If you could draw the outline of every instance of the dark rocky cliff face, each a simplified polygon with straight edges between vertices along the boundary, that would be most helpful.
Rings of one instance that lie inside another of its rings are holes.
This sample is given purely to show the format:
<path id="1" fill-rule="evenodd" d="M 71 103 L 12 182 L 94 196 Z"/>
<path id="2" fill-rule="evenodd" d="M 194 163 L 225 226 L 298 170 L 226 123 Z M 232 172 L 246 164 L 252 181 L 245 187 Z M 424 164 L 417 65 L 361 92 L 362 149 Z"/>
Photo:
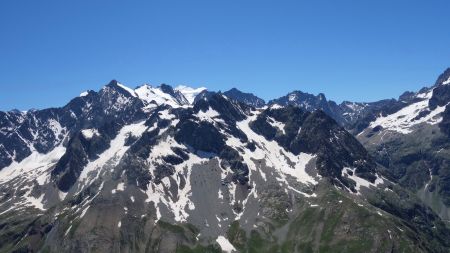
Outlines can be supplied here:
<path id="1" fill-rule="evenodd" d="M 232 99 L 246 104 L 257 108 L 262 107 L 265 105 L 265 101 L 251 93 L 245 93 L 235 88 L 233 88 L 223 93 L 227 97 Z"/>
<path id="2" fill-rule="evenodd" d="M 269 105 L 277 104 L 283 106 L 291 105 L 299 107 L 311 112 L 317 110 L 322 110 L 333 119 L 341 124 L 345 124 L 346 120 L 343 115 L 343 109 L 339 106 L 333 101 L 328 101 L 325 96 L 325 95 L 321 93 L 316 96 L 311 94 L 300 91 L 293 91 L 285 96 L 269 101 Z"/>
<path id="3" fill-rule="evenodd" d="M 433 110 L 437 107 L 440 106 L 444 106 L 448 104 L 450 100 L 450 85 L 439 85 L 433 89 L 433 95 L 429 102 L 429 106 L 431 110 Z"/>

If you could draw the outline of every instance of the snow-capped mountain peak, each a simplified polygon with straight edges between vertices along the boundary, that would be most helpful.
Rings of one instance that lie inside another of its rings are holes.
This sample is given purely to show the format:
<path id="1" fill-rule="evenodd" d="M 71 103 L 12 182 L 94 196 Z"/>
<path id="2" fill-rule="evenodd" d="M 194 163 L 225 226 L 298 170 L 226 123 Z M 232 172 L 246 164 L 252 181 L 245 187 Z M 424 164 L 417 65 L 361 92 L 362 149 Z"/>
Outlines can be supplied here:
<path id="1" fill-rule="evenodd" d="M 164 92 L 160 87 L 152 87 L 152 86 L 148 84 L 144 84 L 144 85 L 138 87 L 134 90 L 138 97 L 139 98 L 147 104 L 154 102 L 159 105 L 166 104 L 167 104 L 173 107 L 178 107 L 183 104 L 178 101 L 173 96 L 169 94 Z"/>
<path id="2" fill-rule="evenodd" d="M 167 104 L 175 108 L 176 107 L 189 105 L 189 103 L 185 97 L 180 92 L 173 90 L 171 86 L 163 84 L 157 87 L 146 84 L 138 87 L 135 90 L 138 97 L 147 104 L 154 102 L 159 105 Z"/>
<path id="3" fill-rule="evenodd" d="M 152 105 L 150 104 L 163 105 L 168 105 L 174 108 L 184 106 L 192 105 L 195 98 L 200 92 L 206 90 L 206 88 L 199 88 L 195 89 L 190 87 L 184 86 L 180 86 L 175 89 L 173 89 L 170 85 L 162 84 L 159 86 L 153 86 L 149 84 L 144 84 L 133 89 L 113 79 L 109 84 L 105 86 L 102 90 L 109 90 L 107 89 L 119 90 L 123 94 L 129 95 L 136 98 L 140 99 L 147 107 Z M 82 97 L 88 95 L 88 92 L 84 92 L 79 96 Z"/>
<path id="4" fill-rule="evenodd" d="M 102 91 L 106 91 L 111 90 L 118 91 L 122 93 L 125 93 L 127 97 L 128 96 L 137 97 L 137 96 L 133 89 L 113 79 L 106 85 L 100 90 Z"/>
<path id="5" fill-rule="evenodd" d="M 183 85 L 180 85 L 176 87 L 175 86 L 174 90 L 179 91 L 187 100 L 190 104 L 193 104 L 196 96 L 206 89 L 205 87 L 194 88 Z"/>

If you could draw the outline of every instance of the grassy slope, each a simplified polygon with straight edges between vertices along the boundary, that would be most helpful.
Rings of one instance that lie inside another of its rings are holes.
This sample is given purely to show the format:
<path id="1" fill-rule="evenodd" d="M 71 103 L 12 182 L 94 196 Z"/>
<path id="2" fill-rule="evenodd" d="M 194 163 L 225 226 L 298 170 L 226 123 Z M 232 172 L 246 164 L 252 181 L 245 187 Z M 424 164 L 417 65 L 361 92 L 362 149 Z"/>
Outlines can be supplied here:
<path id="1" fill-rule="evenodd" d="M 276 231 L 266 231 L 259 229 L 253 230 L 247 234 L 239 228 L 238 223 L 232 225 L 227 235 L 229 240 L 242 252 L 254 253 L 259 252 L 276 253 L 301 252 L 419 252 L 426 252 L 417 242 L 422 240 L 398 219 L 367 204 L 363 206 L 356 204 L 353 200 L 333 188 L 321 196 L 317 207 L 312 207 L 307 203 L 301 206 L 292 219 L 285 225 L 288 229 L 285 238 L 276 238 Z"/>

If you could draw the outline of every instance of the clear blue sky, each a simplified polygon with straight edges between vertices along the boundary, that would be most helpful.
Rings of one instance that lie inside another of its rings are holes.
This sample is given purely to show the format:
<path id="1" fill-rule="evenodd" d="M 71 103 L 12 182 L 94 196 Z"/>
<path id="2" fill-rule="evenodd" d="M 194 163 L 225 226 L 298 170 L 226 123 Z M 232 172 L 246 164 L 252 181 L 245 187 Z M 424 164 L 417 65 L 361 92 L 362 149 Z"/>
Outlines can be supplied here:
<path id="1" fill-rule="evenodd" d="M 61 106 L 86 89 L 98 89 L 114 78 L 131 87 L 147 82 L 156 85 L 164 83 L 175 85 L 207 86 L 210 90 L 225 90 L 235 86 L 244 91 L 250 91 L 265 99 L 275 98 L 295 89 L 313 93 L 323 92 L 332 100 L 372 101 L 384 98 L 396 97 L 406 90 L 415 90 L 432 83 L 445 68 L 450 66 L 450 0 L 378 0 L 244 1 L 106 1 L 16 0 L 12 1 L 0 1 L 0 110 L 39 108 Z"/>

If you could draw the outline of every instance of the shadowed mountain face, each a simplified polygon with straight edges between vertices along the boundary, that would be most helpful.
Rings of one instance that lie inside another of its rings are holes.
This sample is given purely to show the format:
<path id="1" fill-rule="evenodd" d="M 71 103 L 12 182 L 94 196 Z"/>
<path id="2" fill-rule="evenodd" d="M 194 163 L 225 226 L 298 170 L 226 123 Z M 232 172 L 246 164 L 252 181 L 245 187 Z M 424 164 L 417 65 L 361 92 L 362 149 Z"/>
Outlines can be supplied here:
<path id="1" fill-rule="evenodd" d="M 227 97 L 246 104 L 254 107 L 257 108 L 263 107 L 265 105 L 265 101 L 262 99 L 256 96 L 251 93 L 246 93 L 242 92 L 235 88 L 233 88 L 223 93 Z"/>
<path id="2" fill-rule="evenodd" d="M 425 205 L 389 164 L 382 163 L 376 152 L 374 157 L 341 123 L 347 120 L 342 114 L 339 121 L 329 114 L 345 111 L 355 113 L 354 120 L 362 117 L 357 115 L 367 104 L 345 103 L 340 106 L 326 100 L 324 95 L 315 96 L 294 92 L 296 99 L 282 98 L 264 107 L 264 101 L 252 95 L 233 89 L 223 94 L 185 87 L 174 89 L 166 84 L 155 88 L 146 84 L 133 90 L 113 80 L 99 91 L 85 92 L 61 108 L 25 112 L 1 112 L 0 120 L 0 252 L 448 252 L 450 248 L 450 231 L 437 213 Z M 435 95 L 408 94 L 408 102 L 420 103 Z M 435 125 L 445 129 L 447 120 Z"/>
<path id="3" fill-rule="evenodd" d="M 299 107 L 309 111 L 322 110 L 335 120 L 340 123 L 344 123 L 345 121 L 342 114 L 343 114 L 342 110 L 335 102 L 327 100 L 324 94 L 321 93 L 317 96 L 299 91 L 293 91 L 285 96 L 269 101 L 269 104 L 274 104 L 284 106 L 291 105 Z"/>

